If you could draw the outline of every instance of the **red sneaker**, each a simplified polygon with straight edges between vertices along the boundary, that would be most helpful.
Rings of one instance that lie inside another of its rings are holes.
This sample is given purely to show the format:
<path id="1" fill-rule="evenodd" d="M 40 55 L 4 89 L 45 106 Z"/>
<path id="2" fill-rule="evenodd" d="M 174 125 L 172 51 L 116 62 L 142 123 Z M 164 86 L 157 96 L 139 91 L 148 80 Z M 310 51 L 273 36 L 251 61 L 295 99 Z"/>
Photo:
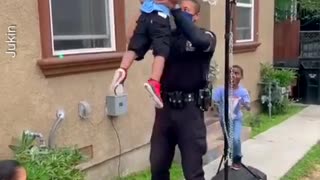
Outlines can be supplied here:
<path id="1" fill-rule="evenodd" d="M 145 89 L 146 89 L 155 103 L 156 108 L 163 108 L 163 103 L 161 97 L 161 85 L 158 81 L 151 79 L 149 79 L 147 83 L 144 84 Z"/>

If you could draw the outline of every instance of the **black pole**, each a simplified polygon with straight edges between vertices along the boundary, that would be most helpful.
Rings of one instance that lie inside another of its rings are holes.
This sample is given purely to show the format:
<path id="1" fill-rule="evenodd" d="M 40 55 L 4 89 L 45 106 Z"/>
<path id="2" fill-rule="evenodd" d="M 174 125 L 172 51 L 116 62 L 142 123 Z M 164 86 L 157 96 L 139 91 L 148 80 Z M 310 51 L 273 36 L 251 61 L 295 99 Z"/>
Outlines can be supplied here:
<path id="1" fill-rule="evenodd" d="M 229 132 L 229 97 L 229 70 L 229 50 L 230 30 L 230 22 L 231 18 L 230 13 L 230 0 L 226 0 L 225 9 L 225 84 L 224 103 L 224 122 L 226 127 L 226 131 L 225 135 L 228 136 Z M 225 137 L 225 141 L 224 152 L 226 156 L 224 167 L 224 179 L 227 180 L 228 180 L 229 175 L 228 172 L 229 169 L 228 164 L 228 151 L 229 145 L 227 139 L 227 137 Z"/>

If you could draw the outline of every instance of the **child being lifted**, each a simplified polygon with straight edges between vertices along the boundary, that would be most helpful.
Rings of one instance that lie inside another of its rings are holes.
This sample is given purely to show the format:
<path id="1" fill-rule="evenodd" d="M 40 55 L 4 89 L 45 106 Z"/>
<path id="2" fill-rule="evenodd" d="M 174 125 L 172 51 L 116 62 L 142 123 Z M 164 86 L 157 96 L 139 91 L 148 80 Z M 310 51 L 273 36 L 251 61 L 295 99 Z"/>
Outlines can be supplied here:
<path id="1" fill-rule="evenodd" d="M 152 73 L 150 79 L 143 85 L 148 92 L 154 101 L 157 108 L 163 108 L 163 103 L 161 97 L 161 86 L 160 81 L 162 74 L 166 58 L 168 57 L 170 49 L 170 41 L 171 31 L 169 18 L 170 14 L 170 8 L 162 4 L 158 4 L 153 0 L 140 0 L 141 4 L 141 14 L 137 20 L 137 24 L 128 46 L 128 51 L 124 55 L 119 69 L 116 70 L 111 87 L 114 91 L 119 85 L 123 85 L 127 75 L 127 72 L 134 60 L 138 61 L 143 59 L 147 51 L 152 47 L 153 51 L 154 59 L 152 67 Z M 171 0 L 172 4 L 176 4 L 179 0 Z"/>

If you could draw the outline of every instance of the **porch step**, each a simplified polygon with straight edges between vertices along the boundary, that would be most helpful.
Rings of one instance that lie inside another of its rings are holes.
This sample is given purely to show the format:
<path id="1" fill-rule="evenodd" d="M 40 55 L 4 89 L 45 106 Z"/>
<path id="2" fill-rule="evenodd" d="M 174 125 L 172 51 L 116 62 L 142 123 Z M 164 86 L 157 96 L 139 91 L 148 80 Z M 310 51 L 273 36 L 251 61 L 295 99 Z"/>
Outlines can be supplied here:
<path id="1" fill-rule="evenodd" d="M 221 126 L 219 121 L 217 121 L 212 124 L 208 126 L 207 127 L 207 153 L 204 155 L 203 160 L 204 165 L 205 165 L 213 161 L 223 154 L 224 142 L 223 138 L 223 134 Z"/>
<path id="2" fill-rule="evenodd" d="M 224 141 L 222 140 L 215 140 L 208 143 L 208 149 L 207 153 L 203 156 L 203 165 L 204 165 L 208 164 L 216 159 L 223 154 Z M 176 149 L 174 160 L 177 163 L 181 164 L 181 156 L 178 146 Z"/>
<path id="3" fill-rule="evenodd" d="M 207 152 L 205 156 L 203 157 L 203 161 L 204 165 L 209 163 L 214 160 L 222 154 L 224 145 L 222 130 L 221 130 L 219 121 L 215 121 L 215 122 L 207 126 Z M 175 154 L 174 161 L 178 163 L 181 163 L 181 157 L 180 152 L 178 147 L 177 146 Z M 218 140 L 221 138 L 223 140 Z"/>
<path id="4" fill-rule="evenodd" d="M 209 125 L 207 125 L 207 141 L 209 142 L 208 140 L 220 139 L 218 138 L 222 137 L 223 139 L 223 134 L 221 126 L 219 121 L 215 121 L 215 122 Z"/>
<path id="5" fill-rule="evenodd" d="M 217 117 L 205 117 L 205 122 L 206 126 L 208 126 L 214 123 L 219 121 L 219 118 Z"/>

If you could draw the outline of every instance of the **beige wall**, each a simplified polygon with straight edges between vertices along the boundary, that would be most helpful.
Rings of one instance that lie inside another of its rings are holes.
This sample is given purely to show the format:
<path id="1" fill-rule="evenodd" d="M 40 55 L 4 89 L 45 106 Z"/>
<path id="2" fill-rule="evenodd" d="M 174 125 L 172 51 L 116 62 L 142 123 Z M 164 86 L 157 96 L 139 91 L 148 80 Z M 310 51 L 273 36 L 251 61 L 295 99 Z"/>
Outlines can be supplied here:
<path id="1" fill-rule="evenodd" d="M 274 12 L 274 1 L 266 0 L 259 0 L 259 41 L 261 44 L 255 52 L 251 52 L 239 54 L 235 54 L 232 62 L 230 58 L 230 63 L 237 64 L 243 67 L 244 71 L 244 78 L 241 85 L 245 86 L 249 90 L 252 100 L 258 100 L 258 86 L 260 71 L 260 62 L 273 62 L 273 42 Z M 225 21 L 224 17 L 225 12 L 224 10 L 225 4 L 225 0 L 218 0 L 217 6 L 212 7 L 211 13 L 211 17 L 212 21 L 211 28 L 217 35 L 218 39 L 217 45 L 217 49 L 215 55 L 215 59 L 218 63 L 220 71 L 219 78 L 217 82 L 218 86 L 219 85 L 223 84 L 224 80 L 224 35 Z"/>
<path id="2" fill-rule="evenodd" d="M 107 71 L 66 76 L 46 79 L 35 63 L 41 56 L 37 0 L 22 1 L 18 0 L 0 0 L 0 47 L 0 103 L 0 138 L 0 159 L 10 157 L 11 153 L 7 147 L 11 141 L 11 137 L 19 137 L 23 130 L 27 129 L 43 133 L 47 138 L 50 129 L 55 120 L 55 113 L 58 108 L 63 108 L 66 112 L 66 119 L 57 133 L 56 141 L 58 146 L 69 145 L 78 145 L 78 147 L 93 145 L 94 157 L 91 161 L 82 166 L 89 167 L 94 164 L 98 165 L 87 169 L 89 179 L 97 180 L 101 177 L 111 176 L 117 174 L 117 159 L 108 160 L 117 155 L 119 151 L 116 136 L 109 120 L 104 116 L 105 98 L 114 71 Z M 123 151 L 128 151 L 140 147 L 136 151 L 131 151 L 122 157 L 122 170 L 124 174 L 144 168 L 148 165 L 149 146 L 145 145 L 149 141 L 154 115 L 152 104 L 146 96 L 142 85 L 150 73 L 151 58 L 149 54 L 145 61 L 135 64 L 130 71 L 126 86 L 129 96 L 129 113 L 114 123 L 119 132 Z M 255 53 L 249 53 L 235 56 L 235 62 L 243 66 L 246 72 L 244 83 L 250 90 L 252 94 L 256 99 L 256 87 L 259 71 L 259 61 L 272 61 L 272 53 L 273 1 L 260 1 L 262 6 L 260 13 L 265 15 L 260 17 L 260 40 L 262 44 Z M 212 21 L 211 28 L 218 35 L 218 45 L 215 58 L 219 63 L 222 74 L 223 70 L 223 37 L 224 29 L 223 2 L 220 0 L 217 7 L 213 7 L 209 17 L 210 9 L 208 5 L 204 6 L 202 14 L 203 18 L 199 24 L 209 27 Z M 13 24 L 17 26 L 17 57 L 12 59 L 5 52 L 7 47 L 5 34 L 8 26 Z M 92 114 L 90 119 L 85 121 L 80 120 L 77 114 L 78 101 L 87 100 L 92 107 Z M 138 10 L 138 1 L 126 0 L 126 23 L 132 22 L 132 18 Z M 268 18 L 262 21 L 262 17 Z"/>

